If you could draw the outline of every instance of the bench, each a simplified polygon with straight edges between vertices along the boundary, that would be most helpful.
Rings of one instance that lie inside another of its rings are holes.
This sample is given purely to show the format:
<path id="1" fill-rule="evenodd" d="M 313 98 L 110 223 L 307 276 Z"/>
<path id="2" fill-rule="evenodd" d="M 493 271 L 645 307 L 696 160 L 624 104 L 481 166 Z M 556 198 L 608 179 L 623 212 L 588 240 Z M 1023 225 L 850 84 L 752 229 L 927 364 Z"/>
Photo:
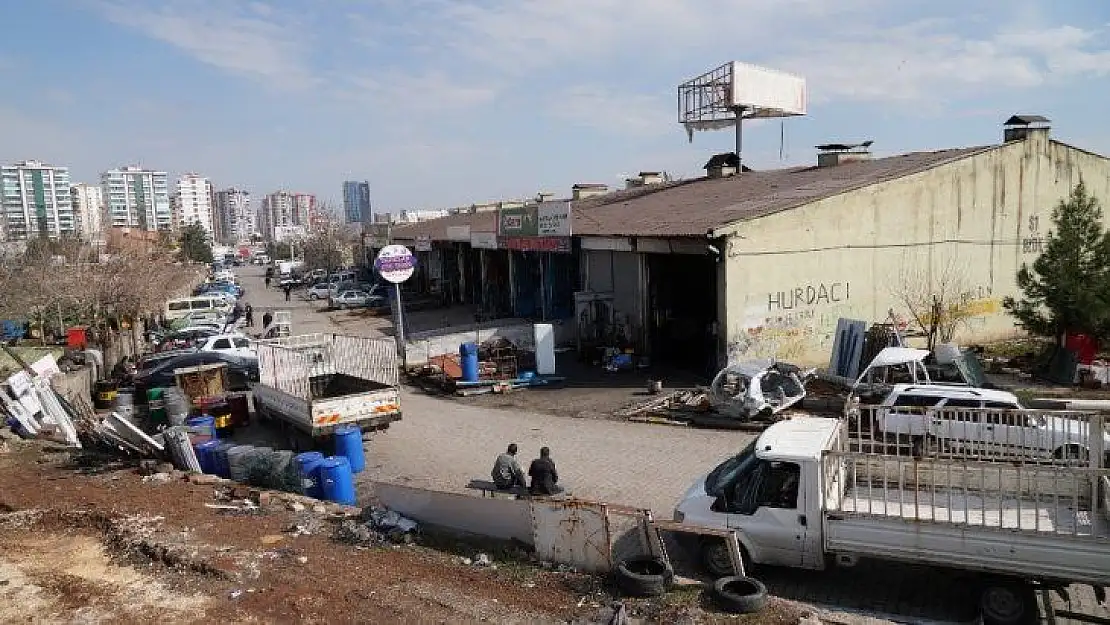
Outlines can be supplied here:
<path id="1" fill-rule="evenodd" d="M 481 492 L 483 498 L 495 498 L 516 499 L 529 496 L 527 490 L 519 487 L 508 490 L 499 489 L 491 480 L 485 480 L 473 479 L 467 484 L 467 488 L 477 490 Z"/>

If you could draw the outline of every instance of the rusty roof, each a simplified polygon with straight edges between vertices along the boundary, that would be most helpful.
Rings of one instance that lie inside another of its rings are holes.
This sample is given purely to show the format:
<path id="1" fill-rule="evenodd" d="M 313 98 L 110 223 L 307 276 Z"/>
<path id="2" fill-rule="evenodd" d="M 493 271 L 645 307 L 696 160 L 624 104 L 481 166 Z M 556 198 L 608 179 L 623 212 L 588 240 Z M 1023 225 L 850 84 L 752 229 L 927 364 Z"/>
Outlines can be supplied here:
<path id="1" fill-rule="evenodd" d="M 414 240 L 420 236 L 427 236 L 434 241 L 440 241 L 447 240 L 447 228 L 454 226 L 470 226 L 471 232 L 496 232 L 497 226 L 497 211 L 493 210 L 470 213 L 461 213 L 414 223 L 395 224 L 392 229 L 391 236 L 396 239 L 405 240 Z"/>
<path id="2" fill-rule="evenodd" d="M 732 223 L 761 217 L 871 185 L 907 176 L 993 149 L 999 146 L 980 146 L 931 152 L 918 152 L 822 168 L 811 166 L 745 173 L 738 176 L 710 179 L 705 177 L 623 190 L 574 202 L 572 224 L 574 235 L 606 236 L 703 237 L 710 231 Z"/>

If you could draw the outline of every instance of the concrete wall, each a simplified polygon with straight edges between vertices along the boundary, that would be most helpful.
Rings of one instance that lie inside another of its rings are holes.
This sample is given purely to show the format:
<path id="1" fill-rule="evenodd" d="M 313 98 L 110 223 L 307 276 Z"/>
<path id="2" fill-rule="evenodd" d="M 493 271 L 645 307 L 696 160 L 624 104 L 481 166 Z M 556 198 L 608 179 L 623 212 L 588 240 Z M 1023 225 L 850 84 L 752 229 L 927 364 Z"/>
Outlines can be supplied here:
<path id="1" fill-rule="evenodd" d="M 741 224 L 728 239 L 724 287 L 726 295 L 723 355 L 731 360 L 770 355 L 801 364 L 827 365 L 838 317 L 852 317 L 870 322 L 883 321 L 892 308 L 902 324 L 910 320 L 899 296 L 908 289 L 927 288 L 947 277 L 972 315 L 957 336 L 957 342 L 983 342 L 1007 338 L 1018 333 L 1011 319 L 1000 307 L 1003 296 L 1018 295 L 1014 276 L 1021 265 L 1035 260 L 1052 225 L 1051 210 L 1081 179 L 1110 212 L 1110 159 L 1050 141 L 1043 134 L 921 173 Z"/>

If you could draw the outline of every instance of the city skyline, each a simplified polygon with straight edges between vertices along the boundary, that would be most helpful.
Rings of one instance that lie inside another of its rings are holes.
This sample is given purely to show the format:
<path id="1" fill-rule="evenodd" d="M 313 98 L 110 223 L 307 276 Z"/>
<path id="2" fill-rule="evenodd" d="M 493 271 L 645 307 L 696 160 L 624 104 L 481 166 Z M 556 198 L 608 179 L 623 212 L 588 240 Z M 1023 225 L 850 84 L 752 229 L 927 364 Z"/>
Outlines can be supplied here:
<path id="1" fill-rule="evenodd" d="M 833 4 L 808 0 L 756 5 L 738 0 L 709 0 L 695 8 L 675 0 L 646 0 L 630 13 L 617 2 L 583 7 L 569 0 L 542 3 L 464 0 L 417 0 L 415 4 L 375 3 L 336 11 L 304 10 L 289 2 L 218 3 L 211 0 L 59 0 L 53 3 L 23 3 L 6 13 L 7 34 L 0 44 L 0 71 L 21 88 L 8 94 L 0 112 L 6 131 L 0 162 L 32 158 L 69 165 L 73 180 L 91 182 L 107 163 L 140 162 L 163 168 L 173 176 L 198 169 L 215 182 L 262 192 L 290 185 L 337 205 L 343 180 L 368 179 L 373 185 L 375 210 L 436 209 L 551 192 L 564 196 L 574 182 L 616 184 L 638 171 L 665 171 L 677 177 L 695 177 L 710 155 L 731 149 L 731 132 L 699 133 L 689 143 L 675 117 L 676 84 L 733 59 L 800 74 L 809 81 L 810 107 L 806 117 L 753 123 L 745 132 L 745 161 L 755 169 L 814 164 L 816 144 L 873 139 L 876 156 L 995 142 L 986 130 L 1014 113 L 1046 114 L 1059 138 L 1110 153 L 1110 127 L 1096 105 L 1108 95 L 1110 4 L 984 1 L 973 6 L 948 0 L 908 5 L 849 0 Z"/>

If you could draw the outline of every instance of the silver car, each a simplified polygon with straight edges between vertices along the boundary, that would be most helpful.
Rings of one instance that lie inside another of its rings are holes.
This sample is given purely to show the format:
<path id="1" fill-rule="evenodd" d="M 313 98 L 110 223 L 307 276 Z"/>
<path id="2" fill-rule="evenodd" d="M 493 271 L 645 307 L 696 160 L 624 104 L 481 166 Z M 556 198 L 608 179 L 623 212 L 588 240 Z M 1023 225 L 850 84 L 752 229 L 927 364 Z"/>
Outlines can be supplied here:
<path id="1" fill-rule="evenodd" d="M 373 296 L 364 291 L 354 290 L 346 290 L 333 297 L 332 301 L 335 307 L 340 309 L 370 306 L 375 300 L 381 300 L 380 296 Z"/>

